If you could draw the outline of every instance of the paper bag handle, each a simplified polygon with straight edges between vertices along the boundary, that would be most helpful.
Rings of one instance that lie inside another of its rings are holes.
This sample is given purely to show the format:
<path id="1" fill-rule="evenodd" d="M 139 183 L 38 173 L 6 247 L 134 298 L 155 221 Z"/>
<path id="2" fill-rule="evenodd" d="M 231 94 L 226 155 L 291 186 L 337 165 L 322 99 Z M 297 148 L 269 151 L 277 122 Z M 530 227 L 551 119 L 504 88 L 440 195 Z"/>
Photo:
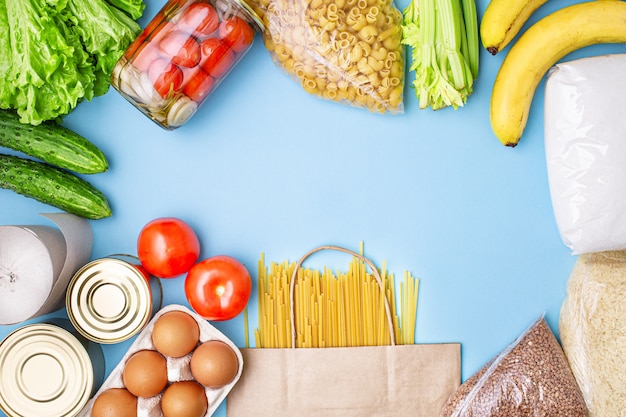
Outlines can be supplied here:
<path id="1" fill-rule="evenodd" d="M 350 254 L 364 262 L 369 266 L 383 295 L 384 305 L 389 326 L 390 340 L 392 346 L 396 345 L 395 338 L 395 334 L 392 315 L 388 300 L 384 292 L 384 288 L 382 279 L 376 267 L 370 260 L 355 252 L 342 247 L 331 245 L 324 245 L 311 250 L 301 257 L 295 266 L 290 283 L 290 310 L 291 332 L 292 348 L 296 348 L 296 330 L 295 319 L 294 296 L 295 283 L 298 271 L 304 261 L 314 253 L 324 250 L 334 250 Z"/>

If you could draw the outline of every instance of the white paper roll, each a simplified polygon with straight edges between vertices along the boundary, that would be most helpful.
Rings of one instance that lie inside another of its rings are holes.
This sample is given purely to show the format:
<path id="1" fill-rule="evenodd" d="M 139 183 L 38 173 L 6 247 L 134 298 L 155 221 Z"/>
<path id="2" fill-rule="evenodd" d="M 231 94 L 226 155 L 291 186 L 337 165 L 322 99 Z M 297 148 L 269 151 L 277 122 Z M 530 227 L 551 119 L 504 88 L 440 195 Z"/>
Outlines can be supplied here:
<path id="1" fill-rule="evenodd" d="M 32 226 L 0 226 L 0 325 L 15 324 L 54 311 L 63 305 L 66 290 L 70 279 L 77 270 L 89 261 L 93 244 L 93 233 L 88 220 L 67 213 L 42 214 L 55 223 L 59 228 L 38 225 Z"/>

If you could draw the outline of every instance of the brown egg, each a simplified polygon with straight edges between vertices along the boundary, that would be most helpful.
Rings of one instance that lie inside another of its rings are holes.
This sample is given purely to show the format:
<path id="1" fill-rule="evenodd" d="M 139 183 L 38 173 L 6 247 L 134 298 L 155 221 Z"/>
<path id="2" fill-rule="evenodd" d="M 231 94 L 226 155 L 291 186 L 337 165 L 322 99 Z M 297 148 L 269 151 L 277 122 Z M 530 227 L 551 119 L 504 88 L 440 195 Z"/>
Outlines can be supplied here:
<path id="1" fill-rule="evenodd" d="M 185 312 L 177 310 L 172 310 L 162 315 L 155 321 L 152 333 L 152 341 L 156 349 L 163 354 L 172 357 L 181 357 L 190 353 L 196 346 L 199 340 L 200 332 L 199 325 L 193 317 Z"/>
<path id="2" fill-rule="evenodd" d="M 206 414 L 208 407 L 208 402 L 204 387 L 194 381 L 179 381 L 171 384 L 165 391 L 161 400 L 161 409 L 165 417 L 201 417 Z"/>
<path id="3" fill-rule="evenodd" d="M 92 408 L 91 417 L 137 417 L 137 398 L 124 388 L 112 388 L 102 392 L 95 400 Z"/>
<path id="4" fill-rule="evenodd" d="M 231 347 L 225 343 L 217 340 L 212 340 L 203 343 L 197 347 L 192 355 L 190 363 L 191 371 L 196 380 L 207 387 L 212 388 L 219 388 L 229 383 L 236 377 L 239 368 L 238 357 Z"/>
<path id="5" fill-rule="evenodd" d="M 166 386 L 168 382 L 167 367 L 167 362 L 164 356 L 153 350 L 140 350 L 131 355 L 125 364 L 122 375 L 123 383 L 130 393 L 136 396 L 143 397 L 151 397 L 160 393 Z"/>

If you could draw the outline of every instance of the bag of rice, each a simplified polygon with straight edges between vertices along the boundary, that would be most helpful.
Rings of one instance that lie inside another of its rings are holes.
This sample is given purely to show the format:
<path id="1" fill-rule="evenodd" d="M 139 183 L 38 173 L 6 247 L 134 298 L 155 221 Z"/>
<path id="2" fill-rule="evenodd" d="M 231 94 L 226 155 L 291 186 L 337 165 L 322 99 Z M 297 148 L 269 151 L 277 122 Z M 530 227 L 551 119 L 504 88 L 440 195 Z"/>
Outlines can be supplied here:
<path id="1" fill-rule="evenodd" d="M 591 417 L 622 417 L 626 411 L 626 251 L 613 251 L 608 252 L 580 255 L 571 272 L 567 287 L 567 294 L 561 308 L 559 323 L 559 333 L 564 351 L 587 404 Z"/>
<path id="2" fill-rule="evenodd" d="M 562 239 L 574 254 L 626 249 L 626 194 L 624 190 L 626 179 L 626 118 L 621 114 L 626 104 L 626 54 L 614 54 L 579 59 L 558 64 L 549 72 L 545 93 L 545 146 L 550 193 L 557 225 Z"/>
<path id="3" fill-rule="evenodd" d="M 448 400 L 439 416 L 441 417 L 588 417 L 588 411 L 581 393 L 561 347 L 542 315 L 521 335 L 512 343 L 460 386 Z"/>

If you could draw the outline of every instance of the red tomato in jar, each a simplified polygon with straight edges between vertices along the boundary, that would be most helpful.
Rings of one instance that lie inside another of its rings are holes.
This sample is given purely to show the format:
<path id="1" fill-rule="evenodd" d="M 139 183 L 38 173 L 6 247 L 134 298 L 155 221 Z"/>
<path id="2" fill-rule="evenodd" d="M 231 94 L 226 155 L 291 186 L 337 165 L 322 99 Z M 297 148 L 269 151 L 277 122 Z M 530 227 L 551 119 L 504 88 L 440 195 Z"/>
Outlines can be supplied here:
<path id="1" fill-rule="evenodd" d="M 147 44 L 148 37 L 154 36 L 154 34 L 158 33 L 159 27 L 164 20 L 164 15 L 160 11 L 148 24 L 135 39 L 124 53 L 125 58 L 130 59 L 136 53 L 134 52 L 143 47 Z"/>
<path id="2" fill-rule="evenodd" d="M 179 30 L 173 30 L 159 40 L 158 47 L 163 56 L 169 58 L 176 65 L 190 68 L 196 66 L 200 62 L 201 54 L 200 47 L 196 39 L 186 32 Z"/>
<path id="3" fill-rule="evenodd" d="M 242 312 L 248 303 L 251 294 L 252 284 L 249 272 L 244 265 L 232 257 L 224 255 L 219 255 L 204 260 L 194 265 L 188 273 L 185 280 L 185 293 L 191 307 L 201 316 L 208 320 L 215 321 L 222 321 L 232 319 Z"/>
<path id="4" fill-rule="evenodd" d="M 206 72 L 215 78 L 220 78 L 226 74 L 234 64 L 235 56 L 226 43 L 217 38 L 207 38 L 201 42 L 202 60 L 201 65 Z"/>
<path id="5" fill-rule="evenodd" d="M 160 57 L 159 51 L 158 50 L 153 43 L 145 42 L 137 49 L 134 56 L 132 61 L 132 65 L 140 71 L 143 72 L 148 72 L 151 63 Z"/>
<path id="6" fill-rule="evenodd" d="M 173 93 L 180 91 L 183 81 L 183 74 L 182 70 L 167 59 L 159 58 L 150 63 L 148 70 L 148 77 L 159 94 L 165 99 Z"/>
<path id="7" fill-rule="evenodd" d="M 208 96 L 213 89 L 216 81 L 207 72 L 200 68 L 199 68 L 184 78 L 186 79 L 183 89 L 183 93 L 195 102 L 201 102 Z"/>
<path id="8" fill-rule="evenodd" d="M 194 231 L 187 223 L 180 219 L 172 217 L 164 217 L 152 220 L 143 227 L 139 234 L 137 242 L 137 250 L 139 259 L 143 268 L 151 274 L 160 278 L 172 278 L 182 274 L 188 272 L 198 259 L 200 251 L 199 241 Z"/>
<path id="9" fill-rule="evenodd" d="M 238 16 L 234 16 L 230 18 L 223 20 L 220 25 L 218 32 L 220 37 L 236 52 L 241 52 L 247 48 L 253 41 L 255 34 L 255 32 L 247 22 Z"/>
<path id="10" fill-rule="evenodd" d="M 220 23 L 219 16 L 215 8 L 210 3 L 198 2 L 188 6 L 181 14 L 177 24 L 179 29 L 187 32 L 197 37 L 206 37 L 215 32 L 218 28 Z"/>

